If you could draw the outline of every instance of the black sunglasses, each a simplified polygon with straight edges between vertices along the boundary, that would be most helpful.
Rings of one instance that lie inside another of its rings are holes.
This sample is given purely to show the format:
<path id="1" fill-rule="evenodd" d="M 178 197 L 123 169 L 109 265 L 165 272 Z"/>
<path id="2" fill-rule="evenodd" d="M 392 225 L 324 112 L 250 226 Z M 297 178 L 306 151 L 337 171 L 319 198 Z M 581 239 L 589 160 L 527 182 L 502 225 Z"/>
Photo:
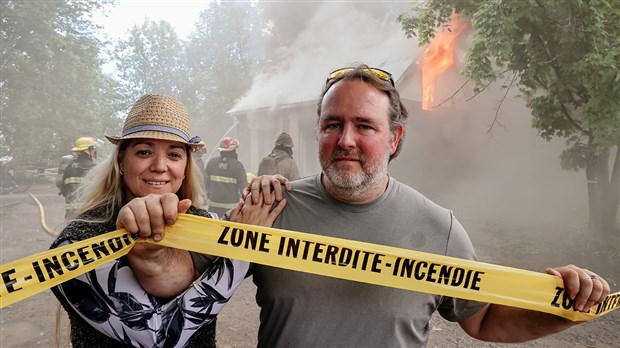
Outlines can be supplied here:
<path id="1" fill-rule="evenodd" d="M 367 71 L 371 73 L 375 76 L 382 80 L 390 82 L 393 87 L 395 87 L 395 83 L 393 79 L 392 74 L 384 70 L 377 68 L 364 68 L 363 70 Z M 331 80 L 339 77 L 347 73 L 355 70 L 357 68 L 351 67 L 344 67 L 346 68 L 341 68 L 333 71 L 329 74 L 327 79 L 326 84 Z"/>

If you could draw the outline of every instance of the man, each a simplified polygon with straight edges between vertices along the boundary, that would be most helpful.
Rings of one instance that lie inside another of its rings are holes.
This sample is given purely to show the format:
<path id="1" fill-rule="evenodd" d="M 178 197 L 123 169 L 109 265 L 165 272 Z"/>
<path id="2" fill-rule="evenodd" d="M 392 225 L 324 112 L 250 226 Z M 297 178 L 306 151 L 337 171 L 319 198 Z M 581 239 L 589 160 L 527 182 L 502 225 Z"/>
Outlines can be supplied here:
<path id="1" fill-rule="evenodd" d="M 291 136 L 285 132 L 282 132 L 277 138 L 274 144 L 274 147 L 271 153 L 263 159 L 259 165 L 257 175 L 270 175 L 279 174 L 291 181 L 295 180 L 299 178 L 299 171 L 295 161 L 292 157 L 293 153 L 292 149 L 294 146 Z"/>
<path id="2" fill-rule="evenodd" d="M 96 143 L 96 139 L 91 137 L 81 137 L 76 140 L 75 145 L 71 151 L 75 153 L 75 157 L 70 164 L 68 164 L 64 170 L 62 180 L 62 184 L 60 188 L 62 194 L 65 198 L 65 218 L 68 219 L 73 216 L 73 212 L 77 210 L 77 204 L 75 201 L 75 194 L 77 189 L 81 183 L 82 179 L 91 168 L 95 165 L 95 161 L 97 157 Z"/>
<path id="3" fill-rule="evenodd" d="M 397 156 L 402 146 L 407 114 L 388 72 L 363 66 L 341 69 L 330 74 L 318 105 L 318 125 L 319 157 L 322 173 L 292 182 L 293 191 L 284 193 L 287 205 L 275 222 L 274 227 L 422 251 L 468 259 L 475 259 L 474 251 L 466 232 L 450 211 L 435 204 L 411 188 L 400 183 L 388 175 L 388 163 Z M 258 343 L 260 347 L 284 346 L 299 347 L 315 346 L 354 347 L 401 346 L 405 347 L 425 346 L 428 338 L 430 318 L 435 311 L 448 320 L 457 322 L 470 335 L 480 340 L 503 342 L 518 342 L 530 340 L 563 330 L 577 323 L 549 314 L 509 307 L 367 284 L 259 265 L 255 265 L 252 278 L 257 286 L 256 300 L 261 309 Z M 563 278 L 567 293 L 574 301 L 575 310 L 586 311 L 594 305 L 602 302 L 610 290 L 606 281 L 590 271 L 571 265 L 547 270 L 549 274 Z M 163 218 L 142 220 L 151 209 L 148 201 L 134 201 L 122 210 L 122 218 L 117 221 L 118 226 L 132 226 L 130 230 L 151 231 L 153 235 L 162 234 Z M 164 215 L 167 221 L 173 221 L 177 210 L 174 202 L 166 202 Z M 252 181 L 253 196 L 258 186 L 268 190 L 270 178 L 264 177 Z M 178 262 L 177 267 L 193 267 Z M 195 259 L 197 270 L 203 266 Z"/>
<path id="4" fill-rule="evenodd" d="M 56 183 L 56 186 L 59 190 L 58 195 L 61 195 L 62 193 L 63 188 L 64 184 L 63 179 L 65 169 L 72 163 L 75 158 L 75 154 L 70 154 L 68 155 L 64 155 L 61 159 L 58 170 L 55 183 Z"/>
<path id="5" fill-rule="evenodd" d="M 230 137 L 226 137 L 221 140 L 218 149 L 221 156 L 212 158 L 207 164 L 205 170 L 205 187 L 207 194 L 208 210 L 222 216 L 229 210 L 234 208 L 239 201 L 244 188 L 247 186 L 247 179 L 245 170 L 243 164 L 238 160 L 238 156 L 236 150 L 239 146 L 239 142 L 236 138 Z"/>

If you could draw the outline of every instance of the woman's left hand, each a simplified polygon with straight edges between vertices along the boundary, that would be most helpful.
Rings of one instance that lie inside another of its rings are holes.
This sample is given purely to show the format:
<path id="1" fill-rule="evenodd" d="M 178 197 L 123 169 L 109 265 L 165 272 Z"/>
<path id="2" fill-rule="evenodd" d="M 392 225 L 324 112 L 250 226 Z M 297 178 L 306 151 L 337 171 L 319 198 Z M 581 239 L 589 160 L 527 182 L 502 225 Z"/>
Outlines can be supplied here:
<path id="1" fill-rule="evenodd" d="M 234 222 L 271 227 L 276 219 L 285 207 L 287 202 L 286 199 L 282 199 L 278 202 L 275 198 L 275 192 L 270 192 L 270 203 L 266 203 L 263 198 L 263 195 L 258 195 L 258 202 L 254 203 L 252 200 L 252 195 L 247 195 L 244 201 L 237 204 L 237 206 L 230 212 L 230 221 Z"/>
<path id="2" fill-rule="evenodd" d="M 286 190 L 290 192 L 292 188 L 290 181 L 282 175 L 277 174 L 275 175 L 263 175 L 253 178 L 247 187 L 243 191 L 242 197 L 244 200 L 247 196 L 251 196 L 254 204 L 258 204 L 260 197 L 265 204 L 270 204 L 275 201 L 280 201 L 283 199 L 282 190 L 282 184 Z"/>

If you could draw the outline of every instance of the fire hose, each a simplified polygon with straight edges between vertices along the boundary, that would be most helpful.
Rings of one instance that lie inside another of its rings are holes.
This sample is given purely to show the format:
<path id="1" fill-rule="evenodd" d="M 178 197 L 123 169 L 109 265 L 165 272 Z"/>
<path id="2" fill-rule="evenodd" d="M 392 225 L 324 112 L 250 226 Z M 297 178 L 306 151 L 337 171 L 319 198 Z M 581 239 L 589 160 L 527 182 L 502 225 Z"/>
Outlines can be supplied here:
<path id="1" fill-rule="evenodd" d="M 36 198 L 36 196 L 31 193 L 29 193 L 30 196 L 35 202 L 38 206 L 40 213 L 40 222 L 43 229 L 49 234 L 54 237 L 58 236 L 58 232 L 57 232 L 48 226 L 45 219 L 45 213 L 44 208 L 40 201 Z"/>

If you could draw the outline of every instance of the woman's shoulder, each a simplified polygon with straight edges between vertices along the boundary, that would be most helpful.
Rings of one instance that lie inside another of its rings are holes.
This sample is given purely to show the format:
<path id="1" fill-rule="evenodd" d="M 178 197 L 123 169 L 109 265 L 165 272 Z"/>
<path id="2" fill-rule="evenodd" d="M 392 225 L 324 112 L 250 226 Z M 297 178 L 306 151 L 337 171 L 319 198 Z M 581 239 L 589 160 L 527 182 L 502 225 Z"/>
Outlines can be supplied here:
<path id="1" fill-rule="evenodd" d="M 186 213 L 192 215 L 200 216 L 203 217 L 214 218 L 212 214 L 206 210 L 201 208 L 196 208 L 198 207 L 191 206 L 187 211 Z"/>
<path id="2" fill-rule="evenodd" d="M 106 221 L 98 220 L 77 219 L 69 222 L 67 226 L 63 229 L 57 238 L 50 247 L 54 248 L 67 241 L 72 242 L 80 241 L 113 231 L 117 229 L 114 219 Z"/>

